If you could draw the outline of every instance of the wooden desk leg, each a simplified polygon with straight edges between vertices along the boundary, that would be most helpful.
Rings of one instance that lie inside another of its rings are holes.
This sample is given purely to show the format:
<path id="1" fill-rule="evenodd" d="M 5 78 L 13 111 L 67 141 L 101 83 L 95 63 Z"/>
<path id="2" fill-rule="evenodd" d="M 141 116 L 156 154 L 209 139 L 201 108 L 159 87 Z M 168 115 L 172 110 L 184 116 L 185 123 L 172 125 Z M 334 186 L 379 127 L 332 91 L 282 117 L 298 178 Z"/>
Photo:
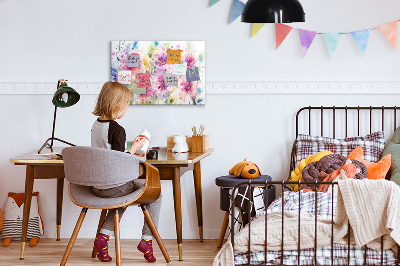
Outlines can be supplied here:
<path id="1" fill-rule="evenodd" d="M 24 259 L 24 254 L 26 242 L 29 218 L 31 203 L 33 186 L 34 182 L 34 166 L 30 165 L 27 165 L 26 171 L 25 190 L 24 199 L 23 220 L 22 224 L 21 243 L 21 248 L 20 259 Z"/>
<path id="2" fill-rule="evenodd" d="M 178 249 L 179 257 L 179 261 L 182 261 L 182 222 L 181 201 L 181 197 L 180 176 L 180 169 L 179 167 L 175 167 L 173 168 L 174 172 L 174 176 L 172 180 L 173 184 L 174 205 L 175 213 L 176 226 L 177 236 Z"/>
<path id="3" fill-rule="evenodd" d="M 64 182 L 64 178 L 58 178 L 57 181 L 57 222 L 57 241 L 60 241 L 60 234 L 61 224 L 62 212 L 63 194 Z"/>
<path id="4" fill-rule="evenodd" d="M 202 200 L 201 179 L 201 174 L 200 161 L 196 163 L 195 162 L 193 171 L 194 181 L 195 192 L 196 202 L 197 212 L 198 222 L 199 232 L 200 242 L 203 242 L 203 226 L 202 205 Z"/>

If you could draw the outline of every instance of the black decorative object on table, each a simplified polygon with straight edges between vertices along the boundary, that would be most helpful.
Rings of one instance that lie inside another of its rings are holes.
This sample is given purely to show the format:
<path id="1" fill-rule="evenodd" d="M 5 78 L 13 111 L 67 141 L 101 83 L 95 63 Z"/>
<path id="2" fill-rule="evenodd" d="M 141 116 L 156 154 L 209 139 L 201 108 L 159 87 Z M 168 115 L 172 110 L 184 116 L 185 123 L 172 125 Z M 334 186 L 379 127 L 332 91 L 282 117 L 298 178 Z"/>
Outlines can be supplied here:
<path id="1" fill-rule="evenodd" d="M 153 159 L 157 160 L 158 158 L 158 150 L 149 150 L 149 151 L 146 156 L 147 159 Z"/>

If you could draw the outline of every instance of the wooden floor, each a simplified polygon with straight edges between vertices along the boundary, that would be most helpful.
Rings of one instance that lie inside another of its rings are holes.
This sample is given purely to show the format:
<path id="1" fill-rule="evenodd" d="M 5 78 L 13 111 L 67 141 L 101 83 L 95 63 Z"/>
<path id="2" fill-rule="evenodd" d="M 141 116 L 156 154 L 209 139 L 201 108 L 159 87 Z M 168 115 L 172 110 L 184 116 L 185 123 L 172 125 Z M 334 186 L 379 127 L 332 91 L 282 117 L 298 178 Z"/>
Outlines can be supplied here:
<path id="1" fill-rule="evenodd" d="M 136 247 L 140 240 L 127 240 L 121 239 L 122 255 L 122 265 L 145 265 L 147 266 L 156 264 L 158 265 L 189 265 L 212 265 L 213 259 L 219 250 L 216 248 L 217 244 L 217 240 L 204 240 L 204 242 L 199 242 L 199 240 L 183 240 L 183 261 L 178 261 L 178 252 L 176 240 L 163 240 L 172 261 L 170 264 L 166 263 L 156 242 L 154 240 L 153 247 L 157 260 L 155 264 L 150 264 L 143 258 L 143 254 L 136 249 Z M 36 247 L 32 247 L 26 246 L 25 257 L 24 261 L 19 259 L 20 249 L 20 242 L 12 241 L 9 247 L 4 247 L 0 246 L 0 265 L 59 265 L 68 243 L 69 239 L 63 239 L 60 241 L 55 241 L 55 239 L 40 239 Z M 113 257 L 113 263 L 108 263 L 100 262 L 99 260 L 91 258 L 91 253 L 93 245 L 93 240 L 89 239 L 77 239 L 68 261 L 67 265 L 115 265 L 114 259 L 114 246 L 113 239 L 110 240 L 109 254 Z"/>

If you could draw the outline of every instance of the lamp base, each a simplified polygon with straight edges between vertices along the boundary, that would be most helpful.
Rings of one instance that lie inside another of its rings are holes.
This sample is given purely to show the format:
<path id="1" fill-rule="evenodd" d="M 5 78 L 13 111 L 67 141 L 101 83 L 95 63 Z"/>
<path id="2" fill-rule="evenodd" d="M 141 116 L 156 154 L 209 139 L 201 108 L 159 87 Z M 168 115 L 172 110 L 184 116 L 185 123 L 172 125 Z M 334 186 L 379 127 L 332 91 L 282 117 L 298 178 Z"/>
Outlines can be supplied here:
<path id="1" fill-rule="evenodd" d="M 60 139 L 58 138 L 50 137 L 52 138 L 48 138 L 38 151 L 38 154 L 40 154 L 42 150 L 46 147 L 46 148 L 50 148 L 51 152 L 53 152 L 53 147 L 52 149 L 53 141 L 56 140 L 63 143 L 67 144 L 71 146 L 76 146 L 76 145 Z M 51 141 L 51 144 L 48 143 Z"/>

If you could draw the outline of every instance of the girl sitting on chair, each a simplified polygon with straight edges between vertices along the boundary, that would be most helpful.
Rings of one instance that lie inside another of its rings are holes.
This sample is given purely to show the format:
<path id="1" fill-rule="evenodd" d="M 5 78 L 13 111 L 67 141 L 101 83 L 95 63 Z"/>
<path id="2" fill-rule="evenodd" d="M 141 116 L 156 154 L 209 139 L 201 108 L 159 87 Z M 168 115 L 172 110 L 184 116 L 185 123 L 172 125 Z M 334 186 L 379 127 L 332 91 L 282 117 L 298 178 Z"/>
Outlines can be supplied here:
<path id="1" fill-rule="evenodd" d="M 125 86 L 117 82 L 106 82 L 103 86 L 97 100 L 96 106 L 93 114 L 100 117 L 93 124 L 91 132 L 91 146 L 98 147 L 125 152 L 126 133 L 123 127 L 118 124 L 115 120 L 120 119 L 126 114 L 130 101 L 133 96 L 130 90 Z M 106 262 L 113 261 L 108 252 L 108 245 L 109 237 L 114 235 L 114 221 L 113 216 L 116 210 L 109 210 L 99 235 L 94 242 L 95 247 L 97 250 L 97 256 L 99 260 Z M 132 181 L 115 187 L 93 187 L 93 194 L 100 197 L 106 198 L 119 197 L 127 195 L 141 188 L 144 183 L 135 182 L 136 177 L 132 177 Z M 157 261 L 153 254 L 152 243 L 152 233 L 148 224 L 144 221 L 141 240 L 137 247 L 144 254 L 144 258 L 151 263 Z M 147 205 L 150 214 L 157 228 L 162 200 L 161 193 L 160 196 L 155 202 Z M 146 138 L 136 138 L 133 142 L 128 152 L 136 156 L 142 157 L 146 156 L 145 154 L 139 155 L 135 153 L 146 143 Z M 121 219 L 126 207 L 117 209 Z"/>

